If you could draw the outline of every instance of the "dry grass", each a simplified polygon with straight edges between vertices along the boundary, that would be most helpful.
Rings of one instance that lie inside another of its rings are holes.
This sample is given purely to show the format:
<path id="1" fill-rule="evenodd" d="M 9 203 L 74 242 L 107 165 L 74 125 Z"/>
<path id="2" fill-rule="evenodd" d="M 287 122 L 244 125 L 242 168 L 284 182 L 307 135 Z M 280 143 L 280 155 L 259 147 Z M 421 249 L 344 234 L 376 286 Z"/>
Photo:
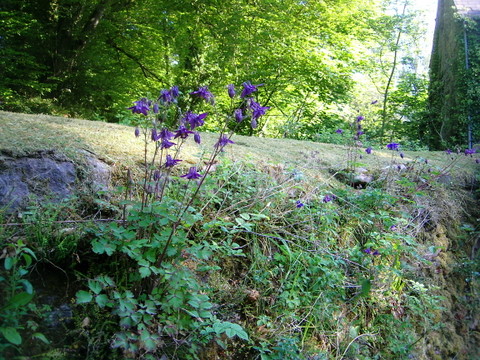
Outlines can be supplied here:
<path id="1" fill-rule="evenodd" d="M 143 141 L 135 138 L 131 127 L 116 124 L 44 115 L 30 115 L 0 111 L 0 149 L 20 154 L 41 150 L 58 150 L 74 158 L 79 148 L 93 152 L 100 158 L 111 164 L 120 164 L 131 166 L 141 163 L 143 155 Z M 286 168 L 294 168 L 314 175 L 324 180 L 331 178 L 327 170 L 345 168 L 348 149 L 344 146 L 286 139 L 259 138 L 235 135 L 233 139 L 236 144 L 228 147 L 225 156 L 235 160 L 248 160 L 262 165 L 281 164 Z M 186 160 L 183 164 L 196 162 L 201 151 L 209 151 L 217 139 L 217 135 L 212 133 L 203 133 L 202 138 L 203 143 L 200 148 L 189 141 L 180 157 Z M 381 169 L 391 165 L 392 161 L 401 161 L 398 157 L 392 158 L 392 152 L 375 150 L 372 155 L 364 156 L 362 161 L 368 169 Z M 405 161 L 421 158 L 429 159 L 429 166 L 441 168 L 448 164 L 450 157 L 442 152 L 423 152 L 405 152 Z M 464 177 L 472 176 L 477 165 L 470 157 L 461 156 L 452 171 Z"/>

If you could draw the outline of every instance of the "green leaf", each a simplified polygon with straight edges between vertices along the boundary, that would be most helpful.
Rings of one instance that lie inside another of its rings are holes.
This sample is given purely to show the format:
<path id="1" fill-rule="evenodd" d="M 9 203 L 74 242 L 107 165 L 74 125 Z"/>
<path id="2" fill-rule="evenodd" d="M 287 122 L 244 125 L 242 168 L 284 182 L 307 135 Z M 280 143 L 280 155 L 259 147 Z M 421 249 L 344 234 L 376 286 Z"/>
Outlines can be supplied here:
<path id="1" fill-rule="evenodd" d="M 4 328 L 0 328 L 0 333 L 4 336 L 6 340 L 15 345 L 19 345 L 23 342 L 21 336 L 15 328 L 11 327 L 6 327 Z"/>
<path id="2" fill-rule="evenodd" d="M 4 268 L 7 270 L 11 270 L 14 264 L 14 258 L 12 257 L 6 257 L 4 263 Z"/>
<path id="3" fill-rule="evenodd" d="M 37 339 L 45 343 L 46 344 L 50 344 L 50 341 L 46 338 L 44 334 L 40 333 L 37 332 L 32 335 L 32 337 Z"/>
<path id="4" fill-rule="evenodd" d="M 248 335 L 243 328 L 239 325 L 234 323 L 228 322 L 218 322 L 214 324 L 213 323 L 213 328 L 217 335 L 224 333 L 230 338 L 237 336 L 242 339 L 247 340 L 248 340 Z"/>
<path id="5" fill-rule="evenodd" d="M 368 279 L 362 279 L 361 282 L 361 296 L 367 297 L 369 295 L 371 288 L 371 281 Z"/>
<path id="6" fill-rule="evenodd" d="M 102 290 L 102 286 L 98 281 L 92 280 L 88 280 L 88 286 L 91 291 L 98 295 Z"/>
<path id="7" fill-rule="evenodd" d="M 87 303 L 91 301 L 93 297 L 92 294 L 86 291 L 82 290 L 81 290 L 76 293 L 77 302 L 78 304 Z"/>
<path id="8" fill-rule="evenodd" d="M 96 296 L 95 300 L 99 307 L 103 308 L 104 307 L 108 305 L 109 299 L 107 295 L 103 294 Z"/>
<path id="9" fill-rule="evenodd" d="M 151 275 L 151 271 L 149 267 L 140 267 L 139 270 L 140 274 L 142 278 L 145 278 Z"/>
<path id="10" fill-rule="evenodd" d="M 17 294 L 10 299 L 8 303 L 7 308 L 17 308 L 25 305 L 29 303 L 32 299 L 34 295 L 26 292 L 22 292 L 22 293 Z"/>
<path id="11" fill-rule="evenodd" d="M 34 289 L 33 288 L 32 284 L 27 280 L 25 279 L 21 279 L 19 282 L 22 284 L 25 290 L 28 294 L 33 294 Z"/>

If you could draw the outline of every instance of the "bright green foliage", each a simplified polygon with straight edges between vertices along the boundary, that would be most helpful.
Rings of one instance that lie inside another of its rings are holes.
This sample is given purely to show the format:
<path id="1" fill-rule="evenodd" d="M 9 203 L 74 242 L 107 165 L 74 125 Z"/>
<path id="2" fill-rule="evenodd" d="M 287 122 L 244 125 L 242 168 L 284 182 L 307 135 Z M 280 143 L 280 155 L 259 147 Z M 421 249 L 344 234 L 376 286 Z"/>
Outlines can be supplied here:
<path id="1" fill-rule="evenodd" d="M 15 244 L 7 244 L 6 230 L 0 233 L 0 247 L 4 252 L 2 256 L 2 268 L 0 268 L 0 359 L 3 354 L 8 355 L 13 355 L 12 349 L 21 345 L 27 333 L 29 338 L 38 339 L 48 344 L 47 338 L 41 333 L 35 331 L 38 325 L 32 322 L 25 326 L 25 318 L 34 313 L 35 309 L 32 303 L 34 296 L 34 290 L 32 284 L 27 278 L 32 266 L 37 259 L 35 254 L 22 240 L 18 240 Z"/>

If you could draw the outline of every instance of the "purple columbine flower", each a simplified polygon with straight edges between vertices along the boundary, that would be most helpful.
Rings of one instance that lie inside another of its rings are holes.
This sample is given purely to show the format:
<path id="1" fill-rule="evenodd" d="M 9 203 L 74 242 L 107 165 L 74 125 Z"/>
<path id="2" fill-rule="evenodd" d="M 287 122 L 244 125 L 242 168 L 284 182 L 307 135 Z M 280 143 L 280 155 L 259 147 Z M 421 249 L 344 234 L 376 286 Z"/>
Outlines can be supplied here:
<path id="1" fill-rule="evenodd" d="M 197 127 L 204 125 L 204 120 L 208 114 L 209 113 L 196 114 L 190 111 L 188 111 L 184 117 L 183 121 L 189 123 L 190 125 L 191 130 L 195 129 Z"/>
<path id="2" fill-rule="evenodd" d="M 135 105 L 131 107 L 128 108 L 128 110 L 132 110 L 132 113 L 136 113 L 145 115 L 146 116 L 148 115 L 148 111 L 150 110 L 149 106 L 150 106 L 148 99 L 144 98 L 134 102 Z"/>
<path id="3" fill-rule="evenodd" d="M 175 133 L 174 139 L 179 137 L 183 139 L 185 139 L 190 135 L 188 134 L 193 134 L 193 131 L 188 130 L 184 125 L 180 125 L 178 129 Z"/>
<path id="4" fill-rule="evenodd" d="M 357 131 L 357 136 L 360 136 L 364 134 L 364 132 L 362 131 Z"/>
<path id="5" fill-rule="evenodd" d="M 372 152 L 372 147 L 367 147 L 365 150 L 365 151 L 367 154 L 371 154 Z"/>
<path id="6" fill-rule="evenodd" d="M 334 196 L 332 195 L 325 195 L 322 201 L 325 203 L 326 203 L 330 202 L 334 200 Z"/>
<path id="7" fill-rule="evenodd" d="M 162 139 L 160 147 L 162 149 L 167 149 L 175 145 L 177 144 L 170 141 L 167 139 Z"/>
<path id="8" fill-rule="evenodd" d="M 239 108 L 234 111 L 234 115 L 236 122 L 240 123 L 241 122 L 242 122 L 244 118 L 243 114 L 243 110 L 240 108 Z"/>
<path id="9" fill-rule="evenodd" d="M 368 248 L 363 251 L 367 254 L 368 254 L 376 256 L 376 255 L 380 255 L 379 251 L 377 250 L 373 250 L 370 248 Z"/>
<path id="10" fill-rule="evenodd" d="M 471 155 L 477 152 L 476 151 L 476 150 L 472 148 L 473 149 L 465 149 L 464 152 L 465 155 Z"/>
<path id="11" fill-rule="evenodd" d="M 173 138 L 174 134 L 167 129 L 168 128 L 164 128 L 166 127 L 162 128 L 158 134 L 158 137 L 163 140 L 169 140 Z"/>
<path id="12" fill-rule="evenodd" d="M 387 149 L 392 150 L 398 150 L 399 148 L 399 144 L 397 143 L 390 143 L 386 145 Z"/>
<path id="13" fill-rule="evenodd" d="M 250 81 L 248 81 L 243 83 L 242 84 L 243 88 L 242 92 L 240 96 L 242 98 L 244 98 L 251 95 L 253 92 L 257 91 L 259 86 L 263 86 L 265 84 L 252 85 Z"/>
<path id="14" fill-rule="evenodd" d="M 365 119 L 364 116 L 358 116 L 356 120 L 358 121 L 356 122 L 359 122 Z"/>
<path id="15" fill-rule="evenodd" d="M 174 99 L 178 98 L 179 94 L 179 90 L 178 86 L 172 86 L 172 88 L 170 90 L 170 94 L 173 99 Z"/>
<path id="16" fill-rule="evenodd" d="M 172 155 L 167 155 L 166 158 L 165 167 L 172 167 L 176 165 L 178 163 L 182 161 L 183 160 L 175 159 L 174 159 L 170 156 Z"/>
<path id="17" fill-rule="evenodd" d="M 305 205 L 299 200 L 297 200 L 296 203 L 296 207 L 299 208 L 303 207 Z"/>
<path id="18" fill-rule="evenodd" d="M 137 126 L 134 131 L 135 137 L 139 137 L 140 135 L 140 130 Z"/>
<path id="19" fill-rule="evenodd" d="M 196 167 L 190 167 L 190 168 L 187 174 L 182 175 L 181 177 L 186 179 L 191 180 L 197 179 L 202 177 L 202 175 L 198 173 Z"/>
<path id="20" fill-rule="evenodd" d="M 201 143 L 201 137 L 199 133 L 195 131 L 194 134 L 194 141 L 198 144 L 200 145 Z"/>
<path id="21" fill-rule="evenodd" d="M 156 129 L 154 127 L 151 131 L 151 140 L 155 142 L 159 140 L 160 138 L 160 137 Z"/>
<path id="22" fill-rule="evenodd" d="M 218 141 L 215 145 L 215 148 L 222 148 L 227 145 L 229 144 L 233 144 L 235 143 L 231 140 L 230 140 L 226 134 L 222 134 Z"/>
<path id="23" fill-rule="evenodd" d="M 337 134 L 343 134 L 344 130 L 343 132 L 343 129 L 340 129 L 340 128 L 335 131 Z"/>
<path id="24" fill-rule="evenodd" d="M 235 89 L 235 88 L 234 84 L 229 84 L 227 87 L 228 90 L 228 94 L 230 98 L 234 98 L 236 94 Z"/>
<path id="25" fill-rule="evenodd" d="M 270 107 L 264 107 L 259 104 L 252 99 L 250 99 L 249 104 L 250 104 L 250 108 L 252 111 L 252 119 L 258 120 L 261 116 L 265 115 L 266 111 L 270 109 Z"/>
<path id="26" fill-rule="evenodd" d="M 159 100 L 163 102 L 161 103 L 167 104 L 171 103 L 173 100 L 173 98 L 171 94 L 170 90 L 163 89 L 160 93 Z"/>
<path id="27" fill-rule="evenodd" d="M 214 95 L 209 91 L 207 86 L 202 86 L 204 87 L 201 87 L 196 91 L 191 92 L 190 94 L 195 96 L 200 97 L 213 104 L 214 102 Z"/>

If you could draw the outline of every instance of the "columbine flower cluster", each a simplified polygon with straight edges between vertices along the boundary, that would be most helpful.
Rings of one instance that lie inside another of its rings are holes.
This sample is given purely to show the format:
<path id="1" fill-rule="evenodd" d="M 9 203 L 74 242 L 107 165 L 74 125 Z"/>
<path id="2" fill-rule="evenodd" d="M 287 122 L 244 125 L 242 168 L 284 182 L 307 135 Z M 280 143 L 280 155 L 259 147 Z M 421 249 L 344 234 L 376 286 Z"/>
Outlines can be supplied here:
<path id="1" fill-rule="evenodd" d="M 184 112 L 178 109 L 177 129 L 171 131 L 165 125 L 158 114 L 163 110 L 167 113 L 169 107 L 178 105 L 178 98 L 181 93 L 177 85 L 169 89 L 163 89 L 156 100 L 151 100 L 144 98 L 134 102 L 133 106 L 128 108 L 132 113 L 146 116 L 154 114 L 153 121 L 145 123 L 154 125 L 149 128 L 144 126 L 145 144 L 145 155 L 147 151 L 148 139 L 156 145 L 151 164 L 146 164 L 145 188 L 146 192 L 151 193 L 152 184 L 146 184 L 152 180 L 156 183 L 154 188 L 158 190 L 158 183 L 162 178 L 162 173 L 169 173 L 173 167 L 182 161 L 175 158 L 184 142 L 191 136 L 197 144 L 201 144 L 201 136 L 197 129 L 204 125 L 209 112 L 197 113 L 189 110 Z M 233 111 L 233 118 L 237 124 L 250 117 L 252 129 L 257 127 L 257 122 L 270 108 L 259 104 L 252 95 L 263 84 L 253 85 L 249 82 L 243 82 L 240 96 L 241 105 Z M 235 143 L 230 139 L 234 132 L 227 134 L 222 131 L 214 147 L 214 151 L 209 163 L 212 163 L 216 155 L 226 146 Z M 208 104 L 215 105 L 215 97 L 209 90 L 207 86 L 201 86 L 195 91 L 189 92 L 191 96 L 205 100 Z M 198 171 L 197 166 L 192 166 L 186 174 L 179 176 L 188 180 L 195 180 L 204 177 Z M 229 98 L 234 99 L 237 95 L 235 86 L 231 83 L 227 88 Z M 134 133 L 137 138 L 141 135 L 140 127 L 136 127 Z M 156 159 L 164 160 L 160 165 L 155 164 Z M 167 152 L 175 146 L 173 155 Z"/>

